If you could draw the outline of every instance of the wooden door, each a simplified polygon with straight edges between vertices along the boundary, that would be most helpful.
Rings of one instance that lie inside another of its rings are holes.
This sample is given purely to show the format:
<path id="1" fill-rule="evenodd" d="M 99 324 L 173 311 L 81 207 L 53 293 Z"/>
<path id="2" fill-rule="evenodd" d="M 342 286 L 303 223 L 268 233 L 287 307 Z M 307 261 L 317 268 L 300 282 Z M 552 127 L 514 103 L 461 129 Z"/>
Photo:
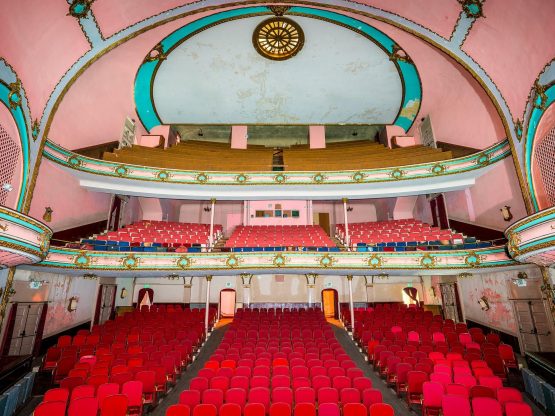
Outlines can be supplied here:
<path id="1" fill-rule="evenodd" d="M 326 318 L 337 318 L 337 291 L 334 289 L 324 289 L 322 292 L 322 302 L 324 314 Z"/>
<path id="2" fill-rule="evenodd" d="M 330 235 L 330 218 L 329 213 L 318 213 L 318 220 L 319 224 L 324 230 L 329 237 Z"/>

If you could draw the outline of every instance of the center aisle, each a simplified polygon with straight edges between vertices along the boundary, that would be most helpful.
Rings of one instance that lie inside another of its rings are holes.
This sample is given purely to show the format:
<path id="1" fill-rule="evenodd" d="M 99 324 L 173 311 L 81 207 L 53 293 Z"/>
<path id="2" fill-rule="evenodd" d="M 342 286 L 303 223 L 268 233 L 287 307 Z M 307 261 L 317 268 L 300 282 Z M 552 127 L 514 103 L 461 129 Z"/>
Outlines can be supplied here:
<path id="1" fill-rule="evenodd" d="M 415 415 L 411 413 L 403 400 L 398 398 L 396 394 L 392 389 L 388 388 L 384 382 L 372 369 L 366 360 L 365 356 L 361 353 L 358 347 L 350 337 L 345 329 L 332 324 L 330 324 L 333 329 L 336 338 L 345 351 L 356 365 L 363 371 L 365 376 L 371 380 L 374 388 L 380 390 L 382 393 L 384 403 L 388 403 L 394 408 L 396 416 L 404 416 Z"/>
<path id="2" fill-rule="evenodd" d="M 197 376 L 199 369 L 200 371 L 220 344 L 229 325 L 227 325 L 212 331 L 210 336 L 203 346 L 201 348 L 193 363 L 188 367 L 172 390 L 152 412 L 148 413 L 149 416 L 165 416 L 166 410 L 170 405 L 177 404 L 179 400 L 179 396 L 182 391 L 188 388 L 191 379 Z"/>

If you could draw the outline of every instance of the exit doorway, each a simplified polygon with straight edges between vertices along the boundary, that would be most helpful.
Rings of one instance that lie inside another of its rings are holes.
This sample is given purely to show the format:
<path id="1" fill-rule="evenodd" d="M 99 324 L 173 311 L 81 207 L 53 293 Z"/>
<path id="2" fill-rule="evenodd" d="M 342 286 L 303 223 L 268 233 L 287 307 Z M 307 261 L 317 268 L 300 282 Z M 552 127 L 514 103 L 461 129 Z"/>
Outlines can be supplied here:
<path id="1" fill-rule="evenodd" d="M 338 294 L 337 290 L 333 289 L 323 289 L 322 292 L 322 301 L 323 311 L 326 318 L 334 319 L 338 319 Z"/>

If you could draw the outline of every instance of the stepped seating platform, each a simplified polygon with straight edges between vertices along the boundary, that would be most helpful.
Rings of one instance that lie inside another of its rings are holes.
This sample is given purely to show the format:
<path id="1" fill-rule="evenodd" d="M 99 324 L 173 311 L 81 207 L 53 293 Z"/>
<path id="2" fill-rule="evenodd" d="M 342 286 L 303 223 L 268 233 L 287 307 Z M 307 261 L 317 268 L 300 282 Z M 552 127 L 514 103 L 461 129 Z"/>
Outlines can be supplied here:
<path id="1" fill-rule="evenodd" d="M 339 251 L 339 249 L 332 240 L 319 225 L 294 226 L 284 225 L 286 226 L 237 226 L 231 236 L 225 244 L 225 248 L 231 251 L 274 251 L 297 250 L 324 251 Z"/>
<path id="2" fill-rule="evenodd" d="M 103 159 L 113 162 L 182 170 L 235 171 L 272 171 L 272 165 L 273 149 L 262 146 L 249 146 L 248 150 L 232 149 L 228 143 L 223 143 L 188 140 L 166 149 L 145 147 L 135 145 L 103 154 Z"/>
<path id="3" fill-rule="evenodd" d="M 414 219 L 401 219 L 397 220 L 355 223 L 349 223 L 349 233 L 351 249 L 358 251 L 382 251 L 386 252 L 442 250 L 469 249 L 483 248 L 492 246 L 491 242 L 478 241 L 473 237 L 468 237 L 449 229 L 441 229 Z M 344 224 L 336 224 L 336 237 L 344 242 L 346 237 Z"/>
<path id="4" fill-rule="evenodd" d="M 100 410 L 100 415 L 142 415 L 144 410 L 154 407 L 175 383 L 192 359 L 193 355 L 200 347 L 205 339 L 204 323 L 205 311 L 201 310 L 182 309 L 180 305 L 162 306 L 153 305 L 150 309 L 145 308 L 127 313 L 103 324 L 93 326 L 91 331 L 81 330 L 73 337 L 59 336 L 57 345 L 48 350 L 41 367 L 41 371 L 52 371 L 53 384 L 60 386 L 49 390 L 35 411 L 34 416 L 71 416 L 96 415 Z M 214 323 L 217 312 L 215 308 L 209 308 L 209 325 Z"/>
<path id="5" fill-rule="evenodd" d="M 393 408 L 382 401 L 382 393 L 372 387 L 372 383 L 354 363 L 335 337 L 334 333 L 318 308 L 292 310 L 272 309 L 267 310 L 249 309 L 239 309 L 235 317 L 218 348 L 191 382 L 188 389 L 180 393 L 179 404 L 167 408 L 166 416 L 179 415 L 261 416 L 316 416 L 317 412 L 321 416 L 367 416 L 394 416 Z"/>
<path id="6" fill-rule="evenodd" d="M 399 397 L 404 397 L 409 409 L 420 405 L 423 415 L 471 416 L 471 407 L 474 415 L 501 416 L 533 415 L 530 406 L 523 401 L 522 393 L 517 389 L 506 386 L 510 370 L 518 371 L 518 365 L 511 346 L 501 343 L 499 336 L 494 332 L 484 335 L 480 328 L 467 328 L 466 324 L 447 319 L 416 307 L 408 308 L 403 305 L 379 305 L 375 308 L 359 309 L 355 311 L 356 328 L 354 337 L 367 355 L 369 363 L 380 377 L 397 392 Z M 344 307 L 340 314 L 350 324 L 350 311 Z"/>
<path id="7" fill-rule="evenodd" d="M 81 240 L 81 244 L 93 250 L 108 251 L 164 252 L 170 251 L 183 252 L 198 252 L 205 251 L 209 244 L 210 225 L 204 224 L 186 223 L 144 220 L 126 226 L 116 231 L 112 231 Z M 214 224 L 214 242 L 222 236 L 223 227 L 218 224 Z"/>
<path id="8" fill-rule="evenodd" d="M 273 171 L 273 148 L 249 145 L 247 149 L 232 149 L 228 143 L 189 140 L 165 149 L 147 147 L 136 145 L 104 153 L 102 159 L 119 163 L 183 170 L 252 172 L 257 171 Z M 392 149 L 373 141 L 361 140 L 352 142 L 331 143 L 324 149 L 311 149 L 306 145 L 298 145 L 283 149 L 283 170 L 291 171 L 352 170 L 393 167 L 451 159 L 453 156 L 451 152 L 419 145 Z"/>
<path id="9" fill-rule="evenodd" d="M 363 140 L 328 144 L 325 149 L 310 149 L 305 145 L 294 146 L 283 150 L 283 159 L 286 170 L 295 171 L 338 170 L 354 170 L 393 167 L 451 159 L 453 157 L 451 152 L 419 145 L 407 147 L 391 149 L 372 141 Z"/>

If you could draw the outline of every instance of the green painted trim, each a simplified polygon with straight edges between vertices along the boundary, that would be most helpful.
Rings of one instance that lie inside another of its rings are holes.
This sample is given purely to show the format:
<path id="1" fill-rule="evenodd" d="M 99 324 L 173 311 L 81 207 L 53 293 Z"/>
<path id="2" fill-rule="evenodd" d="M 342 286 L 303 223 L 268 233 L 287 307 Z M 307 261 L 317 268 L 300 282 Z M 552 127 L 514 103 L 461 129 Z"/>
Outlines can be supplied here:
<path id="1" fill-rule="evenodd" d="M 123 165 L 118 163 L 89 158 L 69 151 L 50 141 L 46 142 L 43 153 L 46 158 L 60 165 L 83 172 L 104 176 L 143 181 L 198 185 L 223 185 L 246 186 L 275 185 L 304 185 L 363 184 L 383 182 L 392 182 L 444 176 L 468 172 L 489 166 L 511 155 L 511 152 L 507 138 L 489 148 L 472 155 L 443 161 L 388 168 L 340 171 L 289 171 L 281 172 L 287 179 L 281 182 L 276 182 L 276 172 L 246 172 L 247 180 L 240 182 L 236 180 L 237 175 L 244 172 L 185 171 L 174 169 L 167 169 L 133 165 Z M 312 178 L 318 173 L 324 176 L 324 180 L 316 182 Z M 168 172 L 168 177 L 163 180 L 157 177 L 161 171 Z M 127 169 L 119 173 L 115 171 L 123 166 Z M 393 174 L 397 171 L 403 172 L 400 177 Z M 438 171 L 433 170 L 439 166 L 443 168 Z M 203 175 L 203 181 L 198 177 Z"/>
<path id="2" fill-rule="evenodd" d="M 29 145 L 28 128 L 23 111 L 20 105 L 13 109 L 10 106 L 8 97 L 10 92 L 10 90 L 4 82 L 0 81 L 0 100 L 6 107 L 12 116 L 17 127 L 20 138 L 20 142 L 23 159 L 22 173 L 20 194 L 19 195 L 17 205 L 17 210 L 20 211 L 23 207 L 24 199 L 28 184 L 29 168 Z"/>
<path id="3" fill-rule="evenodd" d="M 543 109 L 537 107 L 533 107 L 529 120 L 526 137 L 525 158 L 525 162 L 526 180 L 527 180 L 534 209 L 537 210 L 539 209 L 536 192 L 533 184 L 532 173 L 532 161 L 531 159 L 535 136 L 538 126 L 546 110 L 555 100 L 555 84 L 545 91 L 547 98 L 547 100 Z"/>
<path id="4" fill-rule="evenodd" d="M 272 13 L 267 6 L 254 6 L 234 9 L 216 13 L 196 20 L 178 29 L 159 42 L 157 49 L 165 58 L 180 44 L 196 34 L 214 25 L 220 24 L 233 19 L 250 17 L 254 15 L 262 15 Z M 136 110 L 141 122 L 148 132 L 154 127 L 163 123 L 158 114 L 154 102 L 152 85 L 159 67 L 164 59 L 153 59 L 143 61 L 137 72 L 134 85 L 134 94 Z M 413 63 L 391 58 L 395 63 L 403 88 L 401 106 L 396 118 L 392 124 L 397 125 L 408 131 L 414 122 L 420 108 L 422 100 L 422 90 L 421 81 L 416 67 Z M 305 7 L 293 6 L 288 10 L 288 14 L 322 19 L 362 34 L 369 38 L 387 53 L 393 56 L 396 42 L 384 33 L 366 23 L 356 19 L 339 13 L 312 7 Z M 416 105 L 416 111 L 410 111 L 410 108 Z"/>

